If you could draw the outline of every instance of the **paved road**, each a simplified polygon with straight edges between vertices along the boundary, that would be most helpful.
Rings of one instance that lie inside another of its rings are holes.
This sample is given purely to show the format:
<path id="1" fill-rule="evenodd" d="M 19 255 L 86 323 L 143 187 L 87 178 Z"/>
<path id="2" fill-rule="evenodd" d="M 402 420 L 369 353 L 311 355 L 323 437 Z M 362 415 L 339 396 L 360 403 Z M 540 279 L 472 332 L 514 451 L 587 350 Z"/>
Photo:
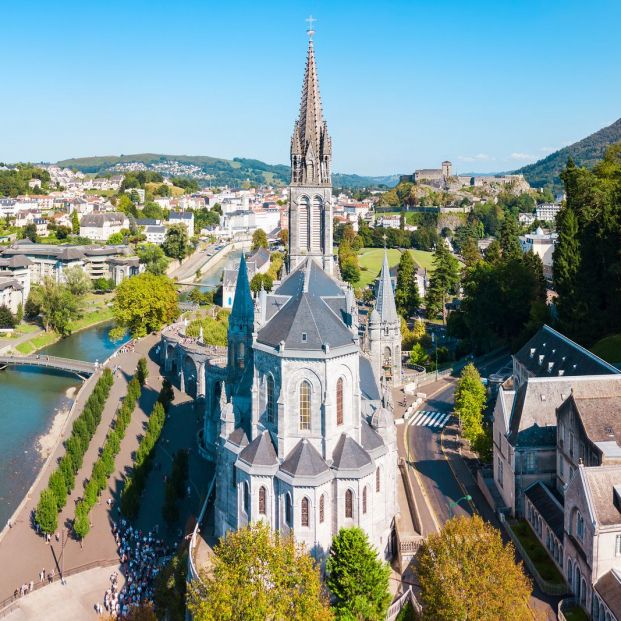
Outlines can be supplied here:
<path id="1" fill-rule="evenodd" d="M 193 279 L 197 270 L 201 268 L 215 252 L 215 248 L 218 244 L 213 243 L 207 246 L 203 249 L 199 249 L 190 257 L 180 265 L 173 270 L 169 275 L 172 279 L 179 280 Z"/>

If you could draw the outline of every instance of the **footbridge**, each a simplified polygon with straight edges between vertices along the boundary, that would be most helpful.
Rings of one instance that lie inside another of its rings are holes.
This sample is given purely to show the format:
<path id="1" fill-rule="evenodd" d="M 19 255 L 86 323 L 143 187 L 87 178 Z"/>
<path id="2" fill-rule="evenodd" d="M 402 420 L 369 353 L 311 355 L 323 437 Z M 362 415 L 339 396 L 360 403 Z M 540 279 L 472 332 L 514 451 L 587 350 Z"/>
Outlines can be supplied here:
<path id="1" fill-rule="evenodd" d="M 80 377 L 92 375 L 97 369 L 101 368 L 101 364 L 66 358 L 37 354 L 27 356 L 5 355 L 0 355 L 0 370 L 10 366 L 26 366 L 53 369 L 77 374 Z"/>

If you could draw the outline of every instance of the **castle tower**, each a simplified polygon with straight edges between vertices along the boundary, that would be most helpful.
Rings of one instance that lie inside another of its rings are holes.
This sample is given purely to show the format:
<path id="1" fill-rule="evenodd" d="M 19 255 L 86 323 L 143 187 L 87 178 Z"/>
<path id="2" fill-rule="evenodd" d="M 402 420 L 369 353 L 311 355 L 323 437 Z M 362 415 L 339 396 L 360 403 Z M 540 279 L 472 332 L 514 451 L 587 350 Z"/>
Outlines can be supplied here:
<path id="1" fill-rule="evenodd" d="M 313 256 L 328 274 L 333 274 L 332 225 L 332 204 L 331 169 L 332 146 L 326 123 L 323 118 L 313 41 L 314 30 L 308 29 L 309 43 L 299 116 L 295 124 L 290 148 L 291 162 L 291 182 L 289 188 L 289 268 L 290 272 L 309 255 Z"/>
<path id="2" fill-rule="evenodd" d="M 368 331 L 368 348 L 378 377 L 384 385 L 390 383 L 397 386 L 401 384 L 401 332 L 400 328 L 401 320 L 397 313 L 386 250 L 378 285 L 376 305 L 369 318 Z"/>

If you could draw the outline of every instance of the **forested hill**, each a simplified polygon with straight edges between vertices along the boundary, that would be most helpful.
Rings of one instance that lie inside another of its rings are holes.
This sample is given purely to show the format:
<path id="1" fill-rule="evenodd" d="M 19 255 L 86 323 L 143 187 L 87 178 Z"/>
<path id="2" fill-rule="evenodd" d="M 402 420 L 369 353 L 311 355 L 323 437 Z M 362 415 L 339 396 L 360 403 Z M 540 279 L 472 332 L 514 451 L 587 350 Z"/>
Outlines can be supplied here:
<path id="1" fill-rule="evenodd" d="M 86 173 L 104 174 L 118 171 L 123 173 L 123 165 L 140 163 L 164 175 L 187 176 L 195 178 L 203 185 L 216 185 L 241 186 L 245 181 L 253 184 L 270 184 L 283 186 L 289 184 L 290 174 L 290 167 L 286 165 L 271 165 L 256 159 L 236 158 L 231 160 L 206 156 L 175 155 L 145 153 L 119 156 L 100 156 L 68 159 L 57 162 L 60 166 L 74 168 Z M 397 184 L 398 176 L 374 177 L 334 173 L 333 178 L 333 186 L 338 187 L 358 188 Z"/>
<path id="2" fill-rule="evenodd" d="M 569 155 L 573 158 L 577 166 L 591 167 L 603 158 L 606 148 L 610 145 L 621 141 L 621 119 L 608 126 L 573 144 L 557 151 L 534 163 L 517 170 L 516 173 L 523 173 L 530 184 L 536 187 L 553 186 L 557 189 L 561 188 L 560 172 L 564 169 Z"/>

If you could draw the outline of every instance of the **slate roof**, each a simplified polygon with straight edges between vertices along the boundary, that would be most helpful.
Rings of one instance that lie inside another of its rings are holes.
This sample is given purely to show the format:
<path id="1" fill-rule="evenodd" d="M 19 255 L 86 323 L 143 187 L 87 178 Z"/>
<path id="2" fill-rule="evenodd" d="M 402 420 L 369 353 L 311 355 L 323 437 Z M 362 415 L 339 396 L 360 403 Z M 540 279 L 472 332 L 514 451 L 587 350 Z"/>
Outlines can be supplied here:
<path id="1" fill-rule="evenodd" d="M 302 292 L 305 287 L 305 280 L 307 280 L 307 289 L 316 295 L 323 297 L 340 297 L 345 295 L 340 287 L 314 260 L 308 257 L 306 261 L 300 264 L 282 283 L 275 292 L 276 295 L 294 296 Z"/>
<path id="2" fill-rule="evenodd" d="M 292 476 L 304 476 L 309 477 L 318 475 L 328 471 L 329 467 L 315 448 L 307 439 L 302 439 L 290 452 L 280 466 L 280 470 Z"/>
<path id="3" fill-rule="evenodd" d="M 379 279 L 377 295 L 376 309 L 380 317 L 382 322 L 390 322 L 394 323 L 399 321 L 396 309 L 395 301 L 386 250 L 385 249 L 382 268 Z"/>
<path id="4" fill-rule="evenodd" d="M 357 470 L 372 463 L 371 458 L 367 451 L 348 435 L 343 433 L 340 438 L 333 452 L 333 461 L 332 468 L 339 470 Z"/>
<path id="5" fill-rule="evenodd" d="M 368 451 L 373 451 L 385 446 L 381 437 L 363 418 L 361 426 L 361 443 L 363 448 Z"/>
<path id="6" fill-rule="evenodd" d="M 619 370 L 560 333 L 545 324 L 514 356 L 527 369 L 529 373 L 537 377 L 618 374 Z"/>
<path id="7" fill-rule="evenodd" d="M 617 619 L 621 619 L 621 576 L 616 569 L 612 569 L 606 573 L 595 583 L 594 587 L 597 592 L 605 603 L 608 608 L 614 615 Z"/>
<path id="8" fill-rule="evenodd" d="M 248 440 L 245 432 L 242 427 L 238 427 L 228 436 L 228 441 L 235 445 L 240 447 L 244 447 L 248 445 Z"/>
<path id="9" fill-rule="evenodd" d="M 621 485 L 621 465 L 588 467 L 580 466 L 579 469 L 582 479 L 583 486 L 590 505 L 595 514 L 596 521 L 601 525 L 616 525 L 621 524 L 621 514 L 613 502 L 615 485 Z"/>
<path id="10" fill-rule="evenodd" d="M 237 321 L 245 324 L 252 323 L 254 316 L 254 307 L 251 293 L 245 256 L 242 254 L 239 265 L 239 271 L 236 284 L 236 289 L 231 312 L 230 321 Z"/>
<path id="11" fill-rule="evenodd" d="M 563 507 L 548 488 L 539 480 L 528 487 L 525 491 L 525 495 L 531 502 L 554 533 L 561 542 L 563 541 L 564 523 L 564 511 Z"/>
<path id="12" fill-rule="evenodd" d="M 239 457 L 241 460 L 252 466 L 272 466 L 278 464 L 278 459 L 269 431 L 265 430 L 253 440 L 240 452 Z"/>
<path id="13" fill-rule="evenodd" d="M 31 260 L 25 256 L 21 255 L 15 255 L 10 257 L 4 258 L 0 258 L 0 267 L 17 268 L 22 267 L 26 267 L 32 264 Z"/>
<path id="14" fill-rule="evenodd" d="M 262 247 L 257 249 L 254 253 L 250 254 L 247 258 L 248 263 L 254 263 L 255 268 L 258 269 L 262 267 L 266 263 L 270 261 L 271 256 L 269 251 L 265 248 Z"/>
<path id="15" fill-rule="evenodd" d="M 378 382 L 370 360 L 364 356 L 360 355 L 359 358 L 359 373 L 360 387 L 363 398 L 370 400 L 380 400 L 381 396 Z"/>
<path id="16" fill-rule="evenodd" d="M 122 224 L 128 221 L 127 216 L 121 212 L 101 212 L 97 213 L 85 214 L 80 221 L 80 227 L 102 227 L 107 222 Z"/>

